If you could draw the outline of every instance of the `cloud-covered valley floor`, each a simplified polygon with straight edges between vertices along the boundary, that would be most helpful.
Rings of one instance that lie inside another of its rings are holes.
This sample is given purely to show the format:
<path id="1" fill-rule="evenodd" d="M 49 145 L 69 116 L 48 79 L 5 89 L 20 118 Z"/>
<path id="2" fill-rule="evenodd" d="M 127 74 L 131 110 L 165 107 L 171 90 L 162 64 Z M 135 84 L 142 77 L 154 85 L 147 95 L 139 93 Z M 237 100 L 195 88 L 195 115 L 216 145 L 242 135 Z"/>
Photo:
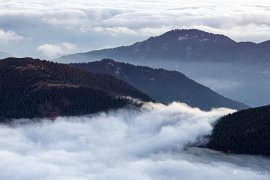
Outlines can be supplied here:
<path id="1" fill-rule="evenodd" d="M 192 147 L 188 149 L 188 145 L 203 140 L 202 137 L 211 133 L 213 122 L 219 117 L 233 112 L 233 110 L 222 108 L 206 112 L 178 103 L 173 103 L 168 106 L 150 103 L 145 105 L 140 111 L 136 110 L 124 109 L 112 112 L 79 117 L 59 117 L 54 122 L 45 120 L 41 123 L 28 124 L 8 126 L 0 125 L 0 179 L 25 179 L 29 180 L 44 179 L 65 179 L 122 180 L 141 180 L 206 179 L 270 179 L 270 160 L 262 157 L 238 155 L 227 155 L 206 149 Z"/>

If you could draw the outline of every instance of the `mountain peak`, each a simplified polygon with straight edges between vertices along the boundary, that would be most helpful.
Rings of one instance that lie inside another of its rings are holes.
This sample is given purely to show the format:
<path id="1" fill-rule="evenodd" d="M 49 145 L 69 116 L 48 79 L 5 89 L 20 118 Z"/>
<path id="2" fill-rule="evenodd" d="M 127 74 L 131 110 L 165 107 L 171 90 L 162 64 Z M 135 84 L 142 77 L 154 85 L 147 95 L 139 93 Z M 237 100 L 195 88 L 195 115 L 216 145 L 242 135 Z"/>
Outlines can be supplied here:
<path id="1" fill-rule="evenodd" d="M 111 59 L 103 59 L 99 61 L 102 63 L 107 63 L 107 64 L 111 63 L 115 63 L 117 62 Z"/>
<path id="2" fill-rule="evenodd" d="M 220 34 L 216 34 L 204 31 L 197 29 L 175 29 L 170 31 L 169 31 L 159 36 L 153 37 L 154 38 L 160 38 L 167 39 L 165 40 L 171 39 L 179 41 L 198 41 L 200 42 L 212 40 L 217 41 L 227 41 L 236 42 L 234 41 L 228 37 Z"/>
<path id="3" fill-rule="evenodd" d="M 160 60 L 189 62 L 191 61 L 196 62 L 200 62 L 204 61 L 209 62 L 242 62 L 248 60 L 254 62 L 262 61 L 263 62 L 268 61 L 270 55 L 268 50 L 270 46 L 268 42 L 258 44 L 237 42 L 224 35 L 211 33 L 196 29 L 175 29 L 158 36 L 152 37 L 144 41 L 135 43 L 129 46 L 123 46 L 114 48 L 91 51 L 86 53 L 68 55 L 59 59 L 71 62 L 76 59 L 82 62 L 94 61 L 106 58 L 111 58 L 119 61 L 132 62 Z M 255 51 L 259 53 L 251 53 Z"/>
<path id="4" fill-rule="evenodd" d="M 171 34 L 173 33 L 177 34 L 181 35 L 179 34 L 192 35 L 201 35 L 210 34 L 212 33 L 208 33 L 208 32 L 197 29 L 175 29 L 170 31 L 169 31 L 163 34 L 163 35 L 167 34 Z"/>

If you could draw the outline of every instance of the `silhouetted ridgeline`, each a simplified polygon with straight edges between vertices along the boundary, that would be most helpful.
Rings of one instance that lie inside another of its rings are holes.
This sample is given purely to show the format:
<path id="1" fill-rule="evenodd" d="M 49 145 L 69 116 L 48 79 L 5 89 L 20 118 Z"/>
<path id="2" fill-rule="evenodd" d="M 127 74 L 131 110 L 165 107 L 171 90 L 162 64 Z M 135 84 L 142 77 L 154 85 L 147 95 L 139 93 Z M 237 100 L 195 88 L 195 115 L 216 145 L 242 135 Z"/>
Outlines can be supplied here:
<path id="1" fill-rule="evenodd" d="M 73 68 L 67 65 L 60 64 L 29 58 L 7 58 L 0 61 L 0 120 L 2 121 L 13 118 L 53 117 L 63 115 L 80 115 L 122 107 L 131 103 L 126 99 L 120 98 L 123 96 L 128 96 L 146 101 L 151 101 L 151 98 L 144 94 L 125 82 L 114 77 L 107 75 L 96 74 Z"/>
<path id="2" fill-rule="evenodd" d="M 250 154 L 261 155 L 265 155 L 270 156 L 270 106 L 261 107 L 240 111 L 235 113 L 221 118 L 217 123 L 214 128 L 213 132 L 207 147 L 217 150 L 232 153 Z"/>
<path id="3" fill-rule="evenodd" d="M 79 68 L 85 70 L 97 73 L 109 74 L 121 79 L 129 83 L 155 100 L 159 101 L 163 103 L 169 103 L 174 101 L 178 101 L 186 103 L 191 106 L 200 108 L 204 110 L 209 110 L 215 107 L 226 107 L 236 109 L 245 109 L 249 107 L 244 104 L 240 103 L 224 97 L 220 95 L 208 88 L 190 79 L 183 74 L 175 71 L 170 71 L 162 69 L 155 69 L 147 67 L 141 66 L 135 66 L 130 64 L 117 62 L 109 59 L 104 60 L 90 63 L 84 63 L 70 64 L 71 66 Z"/>
<path id="4" fill-rule="evenodd" d="M 222 62 L 241 62 L 262 63 L 267 62 L 270 58 L 270 41 L 266 41 L 261 43 L 245 42 L 237 42 L 223 35 L 210 33 L 195 29 L 187 29 L 169 31 L 159 36 L 151 37 L 144 41 L 135 43 L 129 46 L 123 46 L 114 48 L 90 51 L 85 53 L 81 53 L 64 56 L 58 59 L 70 62 L 74 62 L 74 60 L 82 62 L 87 62 L 99 60 L 105 58 L 111 58 L 117 60 L 122 60 L 135 62 L 140 61 L 162 60 L 167 61 L 173 60 L 180 61 L 197 61 L 201 62 L 205 61 Z"/>
<path id="5" fill-rule="evenodd" d="M 89 51 L 89 52 L 67 55 L 59 58 L 58 61 L 67 63 L 90 62 L 97 61 L 106 58 L 113 59 L 117 61 L 126 62 L 154 67 L 162 67 L 166 69 L 175 70 L 183 72 L 193 79 L 200 82 L 222 94 L 225 96 L 255 107 L 266 105 L 270 102 L 270 86 L 268 85 L 270 80 L 270 41 L 266 41 L 261 43 L 247 42 L 237 42 L 226 36 L 219 34 L 215 34 L 195 29 L 177 29 L 165 33 L 159 36 L 151 37 L 143 41 L 135 43 L 131 45 L 99 50 Z M 254 94 L 255 90 L 258 93 Z"/>

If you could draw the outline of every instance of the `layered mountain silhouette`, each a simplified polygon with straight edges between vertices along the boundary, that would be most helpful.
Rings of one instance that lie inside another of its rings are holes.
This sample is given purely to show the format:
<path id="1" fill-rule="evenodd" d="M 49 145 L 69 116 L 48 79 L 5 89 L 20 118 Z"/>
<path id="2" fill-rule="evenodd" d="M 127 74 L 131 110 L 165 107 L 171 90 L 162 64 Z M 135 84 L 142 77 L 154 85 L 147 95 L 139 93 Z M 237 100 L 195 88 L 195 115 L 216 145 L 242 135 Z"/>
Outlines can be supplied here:
<path id="1" fill-rule="evenodd" d="M 80 53 L 61 57 L 60 59 L 66 61 L 71 62 L 74 60 L 84 62 L 99 60 L 105 58 L 109 58 L 117 60 L 128 61 L 132 62 L 158 60 L 162 60 L 167 61 L 171 60 L 182 61 L 203 61 L 226 62 L 242 62 L 265 63 L 269 61 L 270 57 L 270 41 L 266 41 L 261 43 L 245 42 L 237 42 L 223 35 L 210 33 L 195 29 L 173 30 L 159 36 L 153 37 L 141 42 L 138 42 L 129 46 L 123 46 L 115 48 L 106 49 L 90 51 L 85 53 Z"/>
<path id="2" fill-rule="evenodd" d="M 112 76 L 92 73 L 70 67 L 71 66 L 30 58 L 7 58 L 0 61 L 0 121 L 9 121 L 14 118 L 54 117 L 59 116 L 81 115 L 118 108 L 132 103 L 129 98 L 123 98 L 127 96 L 139 99 L 145 101 L 152 101 L 149 97 L 127 83 Z"/>
<path id="3" fill-rule="evenodd" d="M 148 67 L 141 66 L 137 66 L 130 64 L 117 62 L 109 59 L 105 59 L 100 61 L 89 63 L 85 63 L 69 64 L 74 67 L 75 67 L 92 72 L 112 75 L 123 80 L 127 82 L 146 94 L 147 94 L 153 99 L 163 103 L 169 103 L 174 101 L 178 101 L 183 102 L 189 105 L 194 107 L 198 107 L 204 110 L 209 110 L 216 107 L 226 107 L 236 109 L 245 109 L 249 107 L 244 104 L 240 103 L 224 97 L 218 94 L 212 90 L 190 79 L 183 74 L 176 71 L 170 71 L 162 69 L 155 69 Z"/>
<path id="4" fill-rule="evenodd" d="M 261 107 L 245 110 L 234 113 L 221 118 L 214 127 L 214 129 L 207 147 L 217 150 L 226 152 L 231 153 L 250 154 L 259 155 L 265 155 L 270 156 L 270 105 Z"/>
<path id="5" fill-rule="evenodd" d="M 195 29 L 173 30 L 156 37 L 151 37 L 144 41 L 133 44 L 129 46 L 123 46 L 114 48 L 90 51 L 85 53 L 81 53 L 64 56 L 57 60 L 66 63 L 71 62 L 91 62 L 106 58 L 113 59 L 117 61 L 126 62 L 158 68 L 162 67 L 165 69 L 174 70 L 185 73 L 189 77 L 199 82 L 225 96 L 255 107 L 269 104 L 270 100 L 270 86 L 268 86 L 270 79 L 270 41 L 266 41 L 261 43 L 247 42 L 237 42 L 224 35 L 210 33 Z"/>

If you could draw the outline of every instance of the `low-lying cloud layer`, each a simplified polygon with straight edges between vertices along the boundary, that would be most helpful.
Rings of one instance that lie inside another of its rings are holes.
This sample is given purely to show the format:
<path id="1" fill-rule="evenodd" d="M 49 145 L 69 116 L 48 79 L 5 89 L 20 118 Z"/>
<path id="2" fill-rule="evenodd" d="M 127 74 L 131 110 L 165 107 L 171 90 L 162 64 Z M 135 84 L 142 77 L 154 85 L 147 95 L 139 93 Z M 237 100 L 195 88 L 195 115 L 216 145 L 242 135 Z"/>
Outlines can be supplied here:
<path id="1" fill-rule="evenodd" d="M 196 1 L 172 0 L 158 0 L 154 1 L 146 0 L 131 0 L 127 1 L 121 0 L 108 0 L 96 1 L 78 0 L 75 2 L 70 0 L 62 1 L 36 0 L 37 1 L 19 0 L 11 0 L 13 1 L 0 0 L 0 28 L 8 32 L 13 32 L 25 38 L 21 41 L 11 45 L 0 45 L 0 50 L 7 51 L 16 55 L 39 56 L 44 57 L 36 48 L 44 44 L 58 44 L 62 42 L 69 42 L 74 44 L 78 44 L 78 51 L 85 51 L 107 47 L 111 47 L 130 44 L 144 39 L 150 36 L 155 36 L 175 28 L 197 28 L 216 33 L 223 33 L 238 41 L 254 41 L 258 42 L 270 39 L 269 33 L 270 29 L 270 4 L 268 0 L 241 0 L 237 1 L 229 0 L 222 0 L 218 1 L 214 0 Z"/>
<path id="2" fill-rule="evenodd" d="M 65 42 L 63 42 L 59 44 L 46 44 L 40 45 L 37 49 L 44 57 L 52 59 L 53 58 L 59 57 L 59 56 L 70 53 L 74 53 L 76 49 L 76 45 L 71 43 Z"/>
<path id="3" fill-rule="evenodd" d="M 78 117 L 59 117 L 54 122 L 46 121 L 41 123 L 9 126 L 0 126 L 0 179 L 25 179 L 29 180 L 44 179 L 62 179 L 127 180 L 134 180 L 195 179 L 269 179 L 269 160 L 257 157 L 252 157 L 225 155 L 217 152 L 198 148 L 186 148 L 188 144 L 196 142 L 204 135 L 210 134 L 212 128 L 211 124 L 220 116 L 234 111 L 222 108 L 206 112 L 191 108 L 181 103 L 174 103 L 167 106 L 159 104 L 147 104 L 141 111 L 124 109 L 114 112 Z"/>
<path id="4" fill-rule="evenodd" d="M 16 41 L 15 42 L 22 40 L 24 38 L 21 36 L 16 34 L 15 32 L 11 31 L 5 31 L 2 29 L 0 29 L 0 41 L 3 43 L 12 42 Z"/>

